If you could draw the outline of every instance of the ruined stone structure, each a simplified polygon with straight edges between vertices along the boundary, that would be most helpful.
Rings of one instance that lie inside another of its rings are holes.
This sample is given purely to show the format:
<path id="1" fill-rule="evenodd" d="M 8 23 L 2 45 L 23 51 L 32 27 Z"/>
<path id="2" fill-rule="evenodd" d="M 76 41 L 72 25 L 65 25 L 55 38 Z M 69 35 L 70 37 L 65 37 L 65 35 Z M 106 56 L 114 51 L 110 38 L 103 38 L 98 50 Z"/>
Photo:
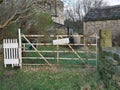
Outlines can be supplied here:
<path id="1" fill-rule="evenodd" d="M 61 34 L 66 34 L 66 28 L 64 24 L 64 5 L 62 1 L 60 0 L 37 0 L 36 2 L 35 0 L 34 8 L 37 13 L 39 13 L 43 12 L 44 14 L 44 12 L 50 14 L 52 19 L 54 23 L 54 24 L 50 29 L 49 27 L 49 32 L 50 30 L 52 34 L 58 33 Z"/>
<path id="2" fill-rule="evenodd" d="M 99 30 L 110 30 L 112 31 L 112 35 L 113 43 L 118 45 L 119 44 L 120 44 L 118 40 L 119 38 L 120 40 L 120 5 L 116 5 L 118 6 L 108 6 L 99 8 L 91 9 L 87 14 L 84 19 L 84 34 L 87 35 L 95 35 L 97 33 L 98 35 Z"/>
<path id="3" fill-rule="evenodd" d="M 56 0 L 56 16 L 53 15 L 52 17 L 53 21 L 57 23 L 65 25 L 64 24 L 64 11 L 63 13 L 64 9 L 64 5 L 62 1 L 58 0 Z"/>
<path id="4" fill-rule="evenodd" d="M 50 14 L 54 22 L 62 24 L 64 24 L 64 17 L 63 10 L 64 12 L 63 8 L 64 10 L 64 5 L 62 1 L 60 0 L 37 0 L 39 1 L 35 1 L 35 5 L 34 5 L 36 13 L 37 12 L 45 12 Z"/>

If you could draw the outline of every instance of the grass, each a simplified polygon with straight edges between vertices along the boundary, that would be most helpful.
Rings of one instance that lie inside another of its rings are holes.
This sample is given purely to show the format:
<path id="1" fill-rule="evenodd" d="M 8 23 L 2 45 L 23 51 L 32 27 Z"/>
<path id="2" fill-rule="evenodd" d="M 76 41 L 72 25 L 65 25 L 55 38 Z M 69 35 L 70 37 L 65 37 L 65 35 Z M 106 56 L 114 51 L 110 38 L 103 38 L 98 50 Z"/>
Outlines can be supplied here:
<path id="1" fill-rule="evenodd" d="M 4 69 L 2 63 L 4 62 L 0 63 L 0 90 L 81 90 L 82 87 L 87 87 L 91 89 L 89 90 L 97 90 L 99 85 L 99 82 L 101 82 L 100 78 L 99 80 L 99 76 L 98 71 L 92 68 L 85 68 L 69 66 L 57 67 L 54 69 L 47 67 L 43 66 L 35 67 L 37 66 L 25 67 L 24 65 L 23 69 L 11 69 L 11 67 L 5 68 Z M 77 64 L 81 62 L 77 61 L 75 62 L 73 61 L 63 60 L 61 63 L 65 62 L 64 63 L 64 64 L 66 63 Z M 100 90 L 111 90 L 109 89 L 105 89 L 104 87 Z M 90 61 L 92 62 L 88 62 L 93 64 L 94 62 Z M 31 61 L 33 61 L 32 59 Z"/>
<path id="2" fill-rule="evenodd" d="M 92 89 L 90 90 L 96 90 L 98 89 L 99 77 L 98 72 L 94 69 L 87 69 L 79 67 L 75 67 L 71 66 L 67 67 L 55 67 L 55 70 L 54 68 L 44 67 L 41 66 L 37 68 L 31 67 L 23 67 L 23 69 L 22 70 L 18 69 L 11 69 L 11 67 L 9 67 L 5 69 L 1 63 L 0 64 L 0 90 L 81 90 L 82 87 L 87 87 Z M 59 62 L 64 64 L 68 63 L 73 64 L 80 64 L 80 62 L 76 60 L 77 61 L 71 60 L 73 61 L 64 60 Z M 44 61 L 36 60 L 30 60 L 32 61 L 27 60 L 30 62 L 34 63 L 34 61 L 37 61 L 37 63 L 42 62 L 40 63 L 44 63 Z M 65 55 L 64 54 L 60 56 L 67 57 L 71 57 L 72 54 L 69 53 Z M 56 56 L 53 54 L 46 53 L 43 55 L 50 56 Z M 35 53 L 32 53 L 27 55 L 36 56 L 38 55 Z M 62 50 L 66 50 L 66 47 L 61 47 Z M 55 48 L 53 47 L 48 50 L 55 50 Z M 40 47 L 43 49 L 49 48 L 47 47 Z M 84 57 L 85 57 L 85 54 L 80 55 Z M 69 50 L 68 48 L 67 50 Z M 74 55 L 73 57 L 75 57 Z M 55 61 L 54 63 L 56 63 Z M 104 90 L 103 88 L 102 90 Z"/>
<path id="3" fill-rule="evenodd" d="M 81 87 L 87 86 L 89 85 L 91 89 L 92 90 L 97 90 L 98 74 L 96 70 L 95 71 L 87 70 L 89 69 L 84 69 L 76 68 L 78 69 L 68 68 L 70 69 L 64 68 L 57 68 L 57 71 L 53 72 L 52 73 L 52 69 L 46 70 L 45 69 L 45 68 L 38 70 L 33 70 L 29 68 L 29 70 L 23 69 L 24 70 L 19 70 L 11 69 L 7 68 L 9 69 L 2 69 L 2 70 L 0 74 L 0 90 L 81 90 Z"/>

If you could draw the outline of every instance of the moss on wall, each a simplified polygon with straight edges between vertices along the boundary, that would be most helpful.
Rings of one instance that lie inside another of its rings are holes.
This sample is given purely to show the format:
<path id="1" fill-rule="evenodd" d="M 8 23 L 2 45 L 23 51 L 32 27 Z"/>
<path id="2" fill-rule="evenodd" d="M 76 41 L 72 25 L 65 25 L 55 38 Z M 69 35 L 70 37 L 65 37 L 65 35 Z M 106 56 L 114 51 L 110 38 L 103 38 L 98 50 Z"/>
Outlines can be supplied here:
<path id="1" fill-rule="evenodd" d="M 101 78 L 103 81 L 107 89 L 108 90 L 119 90 L 120 88 L 120 55 L 118 54 L 106 51 L 102 51 L 101 53 L 100 51 L 100 54 L 98 68 Z"/>

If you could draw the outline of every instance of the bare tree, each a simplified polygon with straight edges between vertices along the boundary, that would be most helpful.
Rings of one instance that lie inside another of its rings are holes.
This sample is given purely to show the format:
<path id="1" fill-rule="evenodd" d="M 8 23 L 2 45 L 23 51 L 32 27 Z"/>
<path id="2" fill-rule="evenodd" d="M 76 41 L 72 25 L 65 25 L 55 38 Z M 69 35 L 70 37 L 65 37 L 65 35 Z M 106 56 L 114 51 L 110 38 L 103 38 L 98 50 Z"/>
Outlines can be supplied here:
<path id="1" fill-rule="evenodd" d="M 88 11 L 90 11 L 91 8 L 96 8 L 107 5 L 107 2 L 104 0 L 77 0 L 75 4 L 72 5 L 71 3 L 71 7 L 66 10 L 67 12 L 66 11 L 67 15 L 67 19 L 68 18 L 72 20 L 77 20 L 75 19 L 80 20 L 82 21 L 84 16 L 86 15 Z"/>
<path id="2" fill-rule="evenodd" d="M 52 10 L 55 14 L 57 13 L 56 8 L 56 2 L 61 0 L 0 0 L 0 30 L 4 28 L 10 24 L 17 21 L 22 18 L 25 18 L 31 15 L 32 12 L 28 12 L 31 10 L 32 7 L 32 10 L 36 11 L 36 13 L 45 12 L 48 12 L 50 15 Z M 33 12 L 34 13 L 35 15 L 35 12 Z"/>
<path id="3" fill-rule="evenodd" d="M 22 18 L 24 18 L 30 15 L 29 13 L 30 7 L 31 9 L 31 5 L 32 3 L 33 5 L 32 0 L 4 0 L 0 5 L 0 30 L 1 30 L 10 24 Z"/>
<path id="4" fill-rule="evenodd" d="M 66 8 L 67 6 L 65 17 L 66 15 L 66 20 L 72 22 L 70 21 L 75 22 L 76 22 L 76 25 L 79 25 L 77 27 L 75 26 L 78 32 L 81 33 L 83 32 L 82 27 L 83 24 L 82 24 L 84 16 L 89 12 L 91 8 L 96 8 L 107 5 L 107 2 L 104 0 L 77 0 L 74 4 L 73 1 L 69 2 L 67 2 Z"/>

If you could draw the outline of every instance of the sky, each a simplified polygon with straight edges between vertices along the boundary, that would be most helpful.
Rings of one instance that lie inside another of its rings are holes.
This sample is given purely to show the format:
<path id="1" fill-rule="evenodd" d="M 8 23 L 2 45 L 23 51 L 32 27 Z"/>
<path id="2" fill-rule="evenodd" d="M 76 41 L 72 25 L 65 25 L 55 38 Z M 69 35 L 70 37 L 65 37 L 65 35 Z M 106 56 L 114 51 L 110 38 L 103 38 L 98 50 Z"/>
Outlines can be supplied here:
<path id="1" fill-rule="evenodd" d="M 110 4 L 111 5 L 120 5 L 120 0 L 108 0 L 108 1 Z"/>
<path id="2" fill-rule="evenodd" d="M 65 1 L 67 3 L 64 3 L 65 7 L 64 9 L 66 12 L 66 9 L 71 8 L 71 5 L 74 4 L 77 0 L 62 0 L 60 1 Z M 109 3 L 107 4 L 111 6 L 116 5 L 120 5 L 120 0 L 105 0 Z M 72 4 L 71 4 L 71 3 L 72 3 Z"/>
<path id="3" fill-rule="evenodd" d="M 64 3 L 65 7 L 64 9 L 66 10 L 66 9 L 71 7 L 71 5 L 75 3 L 75 2 L 79 0 L 62 0 L 60 1 L 65 1 L 67 3 Z M 116 5 L 120 5 L 120 0 L 106 0 L 109 6 L 110 5 L 111 6 Z"/>
<path id="4" fill-rule="evenodd" d="M 105 0 L 108 1 L 108 4 L 113 5 L 120 5 L 120 0 Z M 74 2 L 78 0 L 65 0 L 63 1 L 68 1 L 69 3 L 69 1 L 74 3 Z"/>

